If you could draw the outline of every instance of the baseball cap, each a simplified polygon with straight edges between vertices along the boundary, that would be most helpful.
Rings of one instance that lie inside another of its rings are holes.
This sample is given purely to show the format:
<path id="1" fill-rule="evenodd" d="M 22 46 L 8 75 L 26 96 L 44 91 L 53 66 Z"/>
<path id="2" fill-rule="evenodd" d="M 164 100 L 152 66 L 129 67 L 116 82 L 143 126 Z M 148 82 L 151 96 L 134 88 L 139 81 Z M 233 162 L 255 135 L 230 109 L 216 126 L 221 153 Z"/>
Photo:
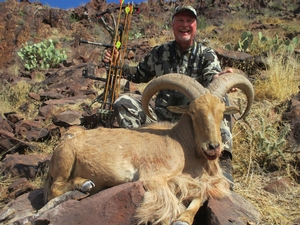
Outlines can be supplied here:
<path id="1" fill-rule="evenodd" d="M 178 6 L 176 7 L 174 12 L 172 16 L 172 20 L 174 17 L 174 16 L 181 12 L 186 11 L 191 12 L 197 19 L 197 13 L 195 9 L 191 6 L 187 5 L 180 5 L 182 6 Z"/>

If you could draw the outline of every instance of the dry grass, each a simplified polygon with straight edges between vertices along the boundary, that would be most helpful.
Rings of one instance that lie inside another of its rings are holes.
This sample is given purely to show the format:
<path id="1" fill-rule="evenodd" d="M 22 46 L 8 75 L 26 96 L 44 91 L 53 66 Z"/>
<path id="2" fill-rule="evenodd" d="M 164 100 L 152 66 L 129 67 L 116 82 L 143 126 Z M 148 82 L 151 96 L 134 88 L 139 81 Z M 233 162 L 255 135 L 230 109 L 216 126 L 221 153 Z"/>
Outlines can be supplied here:
<path id="1" fill-rule="evenodd" d="M 266 71 L 264 79 L 256 80 L 255 91 L 256 100 L 260 100 L 267 99 L 272 100 L 285 101 L 290 98 L 293 94 L 297 93 L 300 79 L 300 74 L 298 73 L 299 69 L 299 62 L 296 60 L 294 55 L 286 55 L 285 53 L 277 54 L 273 53 L 268 55 L 267 62 L 268 66 L 269 64 L 269 69 Z"/>
<path id="2" fill-rule="evenodd" d="M 7 74 L 8 72 L 11 76 L 16 77 L 19 75 L 20 66 L 18 64 L 14 64 L 10 66 L 7 68 Z"/>
<path id="3" fill-rule="evenodd" d="M 300 32 L 299 21 L 295 19 L 291 21 L 290 21 L 287 23 L 281 23 L 280 26 L 284 32 L 291 33 L 298 33 Z"/>
<path id="4" fill-rule="evenodd" d="M 4 81 L 1 85 L 0 90 L 0 103 L 1 101 L 0 110 L 2 112 L 12 112 L 17 111 L 18 108 L 28 100 L 28 94 L 31 87 L 31 85 L 24 81 L 20 81 L 20 82 L 14 84 L 10 84 L 10 83 Z M 34 106 L 32 109 L 33 110 Z"/>
<path id="5" fill-rule="evenodd" d="M 227 29 L 226 30 L 232 31 L 232 30 L 241 32 L 247 29 L 249 23 L 251 23 L 251 21 L 245 14 L 241 14 L 239 15 L 231 16 L 225 20 L 223 25 L 221 26 Z"/>
<path id="6" fill-rule="evenodd" d="M 295 184 L 288 190 L 282 194 L 273 194 L 264 190 L 264 186 L 271 182 L 275 180 L 267 173 L 262 173 L 258 174 L 256 170 L 250 174 L 250 179 L 246 184 L 242 177 L 235 178 L 235 192 L 243 196 L 256 207 L 261 216 L 261 220 L 260 224 L 267 225 L 294 225 L 294 220 L 300 217 L 300 213 L 299 209 L 300 205 L 300 198 L 299 200 L 300 190 L 299 185 Z"/>
<path id="7" fill-rule="evenodd" d="M 292 225 L 294 219 L 299 218 L 299 211 L 295 210 L 300 206 L 300 201 L 299 197 L 300 187 L 294 180 L 298 172 L 294 166 L 295 154 L 285 152 L 286 147 L 290 145 L 286 139 L 289 131 L 289 124 L 283 124 L 281 120 L 281 112 L 275 113 L 274 106 L 271 102 L 265 101 L 255 103 L 246 121 L 240 121 L 236 122 L 233 129 L 234 139 L 234 143 L 233 174 L 235 182 L 235 192 L 239 193 L 254 205 L 261 215 L 261 224 L 283 224 Z M 278 195 L 267 192 L 263 188 L 268 184 L 276 180 L 284 177 L 288 177 L 295 182 L 293 187 L 283 195 Z"/>
<path id="8" fill-rule="evenodd" d="M 5 203 L 3 201 L 6 197 L 7 199 L 7 190 L 8 186 L 14 182 L 17 178 L 16 177 L 6 176 L 5 177 L 1 175 L 2 173 L 2 171 L 0 171 L 0 194 L 1 198 L 0 199 L 1 199 L 0 204 L 0 209 L 5 206 Z"/>
<path id="9" fill-rule="evenodd" d="M 255 91 L 256 99 L 250 113 L 245 120 L 235 122 L 233 129 L 234 139 L 234 158 L 233 162 L 234 170 L 233 174 L 235 181 L 235 191 L 243 196 L 252 203 L 261 214 L 261 223 L 266 225 L 281 224 L 293 225 L 295 220 L 300 217 L 299 207 L 300 203 L 299 194 L 300 190 L 300 186 L 295 180 L 296 176 L 299 176 L 299 168 L 295 167 L 297 154 L 293 152 L 293 144 L 288 141 L 290 130 L 290 123 L 282 121 L 282 114 L 286 109 L 287 105 L 286 102 L 290 99 L 292 95 L 298 92 L 298 86 L 300 77 L 298 65 L 293 56 L 286 57 L 286 54 L 281 55 L 270 55 L 268 61 L 270 65 L 270 69 L 265 72 L 263 79 L 255 81 Z M 263 187 L 276 180 L 284 177 L 288 177 L 292 180 L 294 185 L 285 194 L 272 194 L 264 190 Z M 234 96 L 231 96 L 234 104 L 244 106 L 246 100 L 240 98 L 237 101 Z M 292 149 L 289 153 L 286 149 Z"/>
<path id="10" fill-rule="evenodd" d="M 275 26 L 279 25 L 284 23 L 284 21 L 277 17 L 268 17 L 266 18 L 262 17 L 260 21 L 264 24 Z"/>
<path id="11" fill-rule="evenodd" d="M 54 148 L 58 143 L 60 139 L 60 137 L 58 133 L 56 134 L 54 134 L 45 141 L 37 144 L 37 150 L 33 152 L 29 151 L 25 152 L 28 154 L 40 154 L 38 153 L 52 154 Z M 61 128 L 62 133 L 64 130 L 65 132 L 65 128 Z"/>

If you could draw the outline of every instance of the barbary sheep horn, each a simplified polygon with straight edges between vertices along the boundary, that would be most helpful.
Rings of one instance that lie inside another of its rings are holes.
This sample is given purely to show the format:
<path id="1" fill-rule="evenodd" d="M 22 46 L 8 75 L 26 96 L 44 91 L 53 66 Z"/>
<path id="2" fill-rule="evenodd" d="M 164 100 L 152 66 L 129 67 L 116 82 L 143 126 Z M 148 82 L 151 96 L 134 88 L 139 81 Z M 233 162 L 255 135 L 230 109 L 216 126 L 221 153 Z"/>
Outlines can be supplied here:
<path id="1" fill-rule="evenodd" d="M 144 111 L 149 117 L 153 119 L 148 107 L 149 102 L 152 96 L 156 93 L 161 90 L 167 89 L 176 90 L 183 94 L 191 101 L 207 93 L 215 95 L 222 100 L 226 93 L 233 88 L 238 88 L 243 91 L 247 98 L 247 105 L 245 111 L 239 119 L 241 119 L 246 116 L 250 109 L 252 105 L 254 98 L 254 92 L 253 87 L 251 83 L 245 76 L 235 73 L 230 73 L 224 74 L 214 79 L 206 89 L 197 81 L 195 79 L 183 74 L 170 73 L 156 78 L 149 82 L 143 92 L 142 97 L 142 107 Z"/>

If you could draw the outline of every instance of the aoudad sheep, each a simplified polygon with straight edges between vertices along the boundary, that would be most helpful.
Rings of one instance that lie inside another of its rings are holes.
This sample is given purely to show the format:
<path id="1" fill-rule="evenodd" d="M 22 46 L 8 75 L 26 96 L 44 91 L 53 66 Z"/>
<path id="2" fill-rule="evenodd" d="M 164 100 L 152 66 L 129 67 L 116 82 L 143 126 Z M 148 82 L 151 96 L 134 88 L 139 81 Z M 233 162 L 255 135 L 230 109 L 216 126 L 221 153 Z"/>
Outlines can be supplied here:
<path id="1" fill-rule="evenodd" d="M 152 117 L 148 107 L 151 97 L 160 90 L 165 89 L 177 90 L 189 98 L 190 105 L 169 107 L 171 111 L 183 114 L 176 124 L 161 122 L 135 129 L 113 129 L 101 127 L 87 130 L 80 127 L 71 127 L 62 138 L 54 151 L 50 162 L 44 190 L 45 201 L 48 201 L 67 192 L 75 189 L 92 194 L 96 193 L 104 189 L 128 182 L 140 180 L 143 182 L 146 192 L 136 212 L 137 224 L 158 224 L 191 225 L 197 212 L 203 203 L 209 198 L 221 198 L 230 195 L 230 183 L 223 175 L 218 163 L 218 159 L 223 149 L 220 130 L 220 124 L 224 113 L 235 113 L 239 110 L 225 105 L 222 100 L 224 95 L 234 87 L 239 88 L 247 98 L 247 104 L 241 118 L 247 115 L 251 107 L 254 97 L 253 87 L 250 81 L 244 76 L 234 73 L 227 73 L 213 80 L 209 86 L 205 88 L 193 78 L 180 74 L 169 74 L 158 77 L 149 82 L 142 95 L 142 102 L 143 110 L 148 116 Z"/>

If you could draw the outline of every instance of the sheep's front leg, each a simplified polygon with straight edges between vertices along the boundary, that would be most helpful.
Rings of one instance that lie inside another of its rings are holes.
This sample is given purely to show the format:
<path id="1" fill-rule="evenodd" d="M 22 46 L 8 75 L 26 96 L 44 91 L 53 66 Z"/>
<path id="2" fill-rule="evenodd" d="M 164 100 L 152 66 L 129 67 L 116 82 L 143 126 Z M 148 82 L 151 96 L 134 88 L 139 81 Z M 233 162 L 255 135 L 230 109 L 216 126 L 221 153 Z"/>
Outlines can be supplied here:
<path id="1" fill-rule="evenodd" d="M 195 216 L 198 211 L 203 204 L 203 199 L 201 198 L 196 198 L 192 200 L 192 201 L 186 210 L 180 214 L 178 218 L 171 224 L 174 225 L 192 225 Z"/>
<path id="2" fill-rule="evenodd" d="M 66 182 L 67 181 L 61 181 L 58 179 L 52 184 L 51 189 L 50 195 L 52 195 L 48 197 L 53 198 L 59 196 L 67 192 L 68 191 L 78 190 L 86 193 L 91 191 L 92 188 L 95 187 L 95 184 L 90 180 L 84 178 L 78 177 L 75 178 L 70 180 Z"/>

